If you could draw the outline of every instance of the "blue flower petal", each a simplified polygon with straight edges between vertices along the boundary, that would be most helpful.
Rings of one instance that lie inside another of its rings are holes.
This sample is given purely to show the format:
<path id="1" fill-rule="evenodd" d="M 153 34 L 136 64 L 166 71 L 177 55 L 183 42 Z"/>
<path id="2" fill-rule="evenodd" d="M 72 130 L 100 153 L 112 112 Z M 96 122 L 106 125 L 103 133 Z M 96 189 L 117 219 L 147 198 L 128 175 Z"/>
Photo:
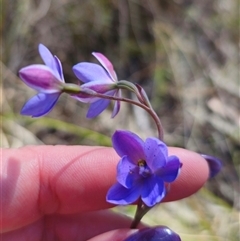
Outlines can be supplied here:
<path id="1" fill-rule="evenodd" d="M 104 69 L 104 68 L 97 64 L 85 62 L 81 62 L 83 63 L 75 64 L 77 65 L 73 66 L 73 71 L 79 80 L 80 80 L 85 83 L 93 81 L 96 82 L 100 82 L 98 81 L 104 82 L 108 84 L 112 84 L 113 82 L 113 81 L 108 74 Z"/>
<path id="2" fill-rule="evenodd" d="M 110 188 L 107 194 L 106 199 L 108 202 L 119 205 L 127 205 L 133 203 L 139 198 L 141 189 L 138 185 L 134 186 L 134 188 L 128 189 L 122 186 L 121 184 L 117 183 Z"/>
<path id="3" fill-rule="evenodd" d="M 62 82 L 65 82 L 64 79 L 63 71 L 61 62 L 58 58 L 57 56 L 54 56 L 55 63 L 57 70 L 58 74 L 59 72 L 60 79 L 58 79 Z"/>
<path id="4" fill-rule="evenodd" d="M 130 161 L 129 160 L 127 156 L 124 156 L 120 161 L 117 166 L 117 181 L 122 185 L 127 188 L 131 188 L 136 181 L 136 180 L 140 178 L 140 176 L 138 172 L 138 167 Z"/>
<path id="5" fill-rule="evenodd" d="M 103 54 L 95 52 L 92 53 L 95 58 L 97 58 L 97 59 L 102 65 L 108 73 L 110 77 L 111 77 L 113 81 L 117 81 L 117 77 L 112 64 Z"/>
<path id="6" fill-rule="evenodd" d="M 110 100 L 106 99 L 101 99 L 99 100 L 98 100 L 90 105 L 89 109 L 87 113 L 87 118 L 93 118 L 97 116 L 101 113 L 106 109 L 110 102 Z"/>
<path id="7" fill-rule="evenodd" d="M 122 157 L 126 155 L 127 156 L 128 156 L 131 161 L 136 164 L 140 160 L 145 160 L 144 147 L 144 143 L 142 139 L 140 137 L 133 133 L 129 131 L 121 130 L 116 130 L 112 137 L 112 143 L 114 148 L 118 154 L 118 155 Z"/>
<path id="8" fill-rule="evenodd" d="M 60 95 L 60 93 L 49 94 L 39 93 L 30 99 L 23 107 L 21 111 L 22 116 L 23 115 L 26 115 L 34 117 L 39 117 L 45 115 L 49 112 L 50 112 L 53 107 L 57 101 Z"/>
<path id="9" fill-rule="evenodd" d="M 120 109 L 120 101 L 115 101 L 113 110 L 112 115 L 111 117 L 114 118 L 118 113 Z M 115 96 L 117 97 L 121 97 L 121 90 L 119 90 L 121 89 L 117 90 Z"/>
<path id="10" fill-rule="evenodd" d="M 112 118 L 114 118 L 118 113 L 120 109 L 120 101 L 115 101 L 113 111 L 111 117 Z"/>
<path id="11" fill-rule="evenodd" d="M 56 61 L 54 57 L 50 51 L 49 51 L 47 47 L 46 48 L 43 44 L 39 44 L 39 53 L 43 61 L 46 65 L 47 66 L 52 69 L 54 73 L 58 80 L 59 79 L 60 81 L 61 77 L 59 73 L 59 67 L 57 63 L 56 65 Z"/>
<path id="12" fill-rule="evenodd" d="M 173 182 L 178 176 L 180 172 L 181 167 L 182 165 L 178 157 L 176 156 L 169 156 L 168 159 L 167 164 L 163 167 L 159 169 L 156 173 L 158 175 L 166 182 Z"/>
<path id="13" fill-rule="evenodd" d="M 145 142 L 144 151 L 145 151 L 146 159 L 147 164 L 149 167 L 153 172 L 158 169 L 165 165 L 167 160 L 168 154 L 168 150 L 166 144 L 156 138 L 147 138 Z"/>
<path id="14" fill-rule="evenodd" d="M 143 183 L 141 197 L 142 195 L 142 201 L 149 207 L 151 207 L 158 203 L 165 197 L 166 193 L 165 186 L 164 188 L 164 183 L 162 179 L 155 175 L 152 176 L 144 179 Z"/>

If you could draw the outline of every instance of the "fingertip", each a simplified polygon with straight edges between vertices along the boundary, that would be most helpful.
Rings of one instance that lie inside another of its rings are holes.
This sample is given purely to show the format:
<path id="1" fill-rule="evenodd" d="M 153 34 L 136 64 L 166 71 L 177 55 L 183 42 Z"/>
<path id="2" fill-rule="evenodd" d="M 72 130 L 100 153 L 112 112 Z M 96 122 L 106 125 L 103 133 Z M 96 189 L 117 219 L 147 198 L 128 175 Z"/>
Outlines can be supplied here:
<path id="1" fill-rule="evenodd" d="M 203 154 L 200 155 L 207 161 L 207 162 L 209 166 L 210 171 L 209 176 L 209 178 L 212 178 L 216 176 L 221 170 L 223 166 L 222 162 L 217 158 L 209 155 Z"/>

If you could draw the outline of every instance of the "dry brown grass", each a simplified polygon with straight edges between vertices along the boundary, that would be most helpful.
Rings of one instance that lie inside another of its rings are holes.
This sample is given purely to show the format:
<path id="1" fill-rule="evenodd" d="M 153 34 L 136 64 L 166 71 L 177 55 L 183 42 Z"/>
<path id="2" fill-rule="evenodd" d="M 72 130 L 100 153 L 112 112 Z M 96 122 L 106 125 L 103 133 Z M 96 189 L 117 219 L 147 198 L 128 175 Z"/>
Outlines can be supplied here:
<path id="1" fill-rule="evenodd" d="M 239 72 L 238 33 L 239 25 L 237 0 L 219 1 L 169 1 L 161 0 L 139 1 L 129 0 L 117 1 L 103 0 L 99 1 L 55 0 L 23 0 L 12 0 L 3 2 L 2 21 L 3 50 L 1 66 L 2 73 L 1 124 L 1 147 L 17 147 L 29 144 L 72 144 L 110 145 L 109 138 L 115 128 L 126 128 L 135 131 L 143 137 L 156 134 L 150 119 L 139 109 L 125 105 L 116 120 L 112 121 L 108 111 L 96 120 L 85 122 L 86 107 L 63 95 L 57 106 L 46 118 L 33 120 L 18 114 L 23 104 L 34 92 L 25 86 L 17 77 L 17 72 L 20 68 L 29 64 L 41 62 L 37 52 L 37 47 L 40 42 L 46 45 L 62 60 L 66 80 L 71 83 L 76 81 L 71 70 L 72 65 L 84 60 L 93 60 L 90 54 L 93 50 L 102 52 L 112 60 L 120 79 L 127 79 L 140 84 L 146 89 L 157 112 L 160 116 L 165 129 L 165 139 L 168 144 L 187 148 L 198 152 L 212 154 L 223 160 L 224 167 L 221 173 L 211 182 L 207 184 L 207 188 L 191 198 L 179 202 L 160 205 L 159 209 L 146 216 L 145 221 L 152 224 L 167 224 L 180 233 L 184 240 L 235 241 L 239 240 L 239 180 L 240 151 L 239 122 Z"/>

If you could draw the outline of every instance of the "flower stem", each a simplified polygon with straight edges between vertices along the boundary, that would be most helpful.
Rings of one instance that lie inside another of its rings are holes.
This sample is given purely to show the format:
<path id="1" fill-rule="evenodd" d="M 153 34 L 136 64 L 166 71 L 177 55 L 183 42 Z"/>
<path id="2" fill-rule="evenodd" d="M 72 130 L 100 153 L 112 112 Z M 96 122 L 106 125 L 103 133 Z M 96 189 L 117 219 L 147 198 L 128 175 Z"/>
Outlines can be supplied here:
<path id="1" fill-rule="evenodd" d="M 163 128 L 160 120 L 156 113 L 153 109 L 147 95 L 142 87 L 138 85 L 134 85 L 133 83 L 126 81 L 123 80 L 118 83 L 117 87 L 120 89 L 125 89 L 130 91 L 136 94 L 137 97 L 139 102 L 136 101 L 128 98 L 124 98 L 120 97 L 112 96 L 107 95 L 96 92 L 90 89 L 81 89 L 81 86 L 73 84 L 65 84 L 62 91 L 69 94 L 76 95 L 80 93 L 88 95 L 91 97 L 97 97 L 105 99 L 121 101 L 129 103 L 140 107 L 147 111 L 153 119 L 156 124 L 159 139 L 163 141 Z"/>
<path id="2" fill-rule="evenodd" d="M 156 113 L 151 106 L 146 106 L 146 105 L 131 99 L 127 98 L 112 96 L 101 94 L 90 90 L 89 92 L 85 90 L 84 91 L 85 93 L 90 95 L 96 97 L 107 99 L 120 101 L 125 102 L 138 106 L 142 108 L 150 114 L 154 121 L 156 125 L 158 133 L 158 136 L 161 141 L 163 141 L 163 136 L 164 136 L 163 132 L 163 128 L 160 120 Z"/>
<path id="3" fill-rule="evenodd" d="M 138 200 L 137 208 L 133 221 L 131 224 L 130 228 L 133 229 L 137 228 L 137 227 L 140 222 L 142 218 L 151 208 L 147 206 L 143 203 L 141 199 Z"/>

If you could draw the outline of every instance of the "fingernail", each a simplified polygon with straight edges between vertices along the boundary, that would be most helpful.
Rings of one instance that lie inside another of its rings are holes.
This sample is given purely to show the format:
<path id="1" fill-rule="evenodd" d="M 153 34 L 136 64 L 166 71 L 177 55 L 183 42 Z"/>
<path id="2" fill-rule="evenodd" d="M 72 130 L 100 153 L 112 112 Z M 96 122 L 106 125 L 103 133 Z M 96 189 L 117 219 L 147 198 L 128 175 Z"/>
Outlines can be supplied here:
<path id="1" fill-rule="evenodd" d="M 203 154 L 200 155 L 207 161 L 207 162 L 209 166 L 210 171 L 209 176 L 209 178 L 212 178 L 217 175 L 220 171 L 222 167 L 222 162 L 218 159 L 215 157 Z"/>
<path id="2" fill-rule="evenodd" d="M 178 234 L 172 231 L 172 230 L 165 226 L 156 226 L 158 227 L 150 228 L 146 228 L 142 229 L 125 239 L 125 241 L 138 241 L 142 240 L 153 241 L 181 241 L 181 240 Z"/>

